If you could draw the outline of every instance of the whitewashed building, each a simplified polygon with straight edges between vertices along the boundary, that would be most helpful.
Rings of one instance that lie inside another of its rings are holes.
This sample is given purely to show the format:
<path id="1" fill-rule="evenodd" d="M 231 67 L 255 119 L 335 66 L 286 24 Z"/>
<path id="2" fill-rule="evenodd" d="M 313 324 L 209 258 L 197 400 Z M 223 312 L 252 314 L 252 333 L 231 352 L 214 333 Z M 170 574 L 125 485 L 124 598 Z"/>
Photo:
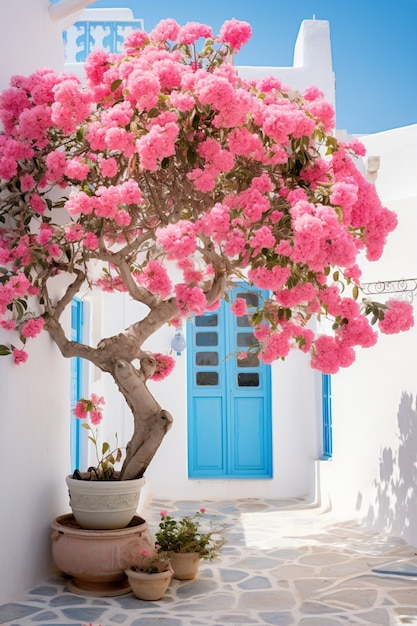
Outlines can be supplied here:
<path id="1" fill-rule="evenodd" d="M 417 476 L 417 381 L 416 328 L 401 336 L 381 337 L 378 346 L 359 353 L 355 365 L 332 378 L 333 457 L 324 461 L 322 376 L 309 368 L 307 356 L 297 353 L 270 367 L 270 405 L 267 425 L 269 460 L 258 474 L 211 471 L 202 476 L 193 466 L 188 405 L 190 401 L 187 371 L 193 340 L 191 327 L 183 328 L 188 347 L 177 359 L 176 368 L 169 379 L 152 385 L 160 404 L 174 415 L 174 424 L 148 470 L 144 498 L 213 499 L 300 497 L 310 502 L 328 504 L 345 515 L 359 517 L 376 528 L 392 532 L 417 545 L 417 511 L 415 507 Z M 69 510 L 64 476 L 71 470 L 70 367 L 46 335 L 30 344 L 30 361 L 16 368 L 7 358 L 0 358 L 0 433 L 3 475 L 1 498 L 5 504 L 0 522 L 0 603 L 13 600 L 51 571 L 49 525 L 53 518 Z M 373 159 L 363 159 L 363 168 L 376 185 L 383 202 L 399 214 L 399 226 L 390 238 L 382 261 L 374 265 L 363 262 L 364 280 L 370 283 L 382 282 L 385 291 L 404 287 L 409 298 L 416 294 L 417 258 L 415 239 L 417 220 L 417 125 L 361 138 Z M 62 0 L 49 11 L 45 0 L 15 0 L 2 10 L 0 25 L 0 89 L 5 88 L 13 74 L 27 74 L 42 66 L 64 69 L 63 31 L 67 30 L 67 67 L 80 71 L 75 57 L 80 46 L 77 33 L 71 28 L 72 22 L 101 22 L 101 35 L 109 35 L 105 22 L 125 23 L 124 28 L 134 21 L 130 11 L 94 14 L 94 8 L 81 13 L 88 0 Z M 273 74 L 287 84 L 301 90 L 315 83 L 334 105 L 335 85 L 332 65 L 329 23 L 321 20 L 303 21 L 295 47 L 293 67 L 239 67 L 239 72 L 245 77 Z M 114 333 L 116 320 L 123 328 L 135 319 L 135 306 L 122 296 L 96 295 L 85 302 L 87 321 L 83 330 L 95 338 Z M 131 421 L 123 401 L 108 378 L 92 368 L 83 377 L 84 392 L 93 391 L 106 395 L 106 419 L 109 438 L 117 429 L 121 443 L 128 440 Z M 174 331 L 163 327 L 146 346 L 153 351 L 170 352 Z M 20 541 L 14 544 L 8 538 L 20 533 Z M 19 39 L 11 25 L 19 21 Z M 81 460 L 86 460 L 86 451 L 81 448 Z"/>

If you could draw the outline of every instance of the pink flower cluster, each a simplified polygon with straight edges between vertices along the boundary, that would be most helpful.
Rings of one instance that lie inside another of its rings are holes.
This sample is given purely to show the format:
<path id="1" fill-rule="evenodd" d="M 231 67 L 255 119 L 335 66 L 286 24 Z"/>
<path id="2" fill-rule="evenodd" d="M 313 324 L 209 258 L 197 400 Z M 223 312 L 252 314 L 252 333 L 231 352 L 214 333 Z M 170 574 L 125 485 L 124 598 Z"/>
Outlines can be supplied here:
<path id="1" fill-rule="evenodd" d="M 294 347 L 311 354 L 311 366 L 331 373 L 354 362 L 356 346 L 371 347 L 378 338 L 366 315 L 377 316 L 380 331 L 389 334 L 407 330 L 414 324 L 410 306 L 392 301 L 385 306 L 359 304 L 360 279 L 359 254 L 376 261 L 382 254 L 388 235 L 397 225 L 396 214 L 382 205 L 372 184 L 363 177 L 354 160 L 365 153 L 359 140 L 344 144 L 333 137 L 334 111 L 315 86 L 298 96 L 274 77 L 245 81 L 228 61 L 250 39 L 251 25 L 235 19 L 225 22 L 216 36 L 208 25 L 192 22 L 181 26 L 171 18 L 161 21 L 149 34 L 138 30 L 127 37 L 122 55 L 95 50 L 85 63 L 86 87 L 76 77 L 43 69 L 26 78 L 17 76 L 0 96 L 0 119 L 5 131 L 0 136 L 0 310 L 3 328 L 18 333 L 23 342 L 39 333 L 44 325 L 49 280 L 65 272 L 82 287 L 124 292 L 152 308 L 168 311 L 179 327 L 185 317 L 217 308 L 226 285 L 237 276 L 270 293 L 270 298 L 263 301 L 254 332 L 259 345 L 259 358 L 269 363 L 288 354 Z M 314 315 L 330 317 L 334 330 L 327 336 L 317 336 L 307 323 Z M 237 315 L 253 314 L 245 301 L 235 300 L 231 309 Z M 18 364 L 26 359 L 26 352 L 2 347 Z M 170 362 L 159 356 L 158 380 L 170 369 Z M 80 415 L 89 411 L 82 402 L 75 408 Z M 31 299 L 38 299 L 37 308 L 31 309 Z"/>
<path id="2" fill-rule="evenodd" d="M 160 381 L 170 375 L 173 370 L 175 366 L 175 359 L 170 356 L 159 353 L 153 353 L 153 357 L 155 358 L 156 362 L 156 369 L 154 373 L 150 378 L 155 381 Z"/>
<path id="3" fill-rule="evenodd" d="M 105 401 L 103 397 L 93 393 L 89 399 L 83 399 L 78 400 L 73 410 L 74 416 L 79 419 L 87 419 L 89 413 L 91 423 L 96 426 L 100 423 L 103 417 L 102 413 L 103 409 L 103 404 L 105 404 Z"/>

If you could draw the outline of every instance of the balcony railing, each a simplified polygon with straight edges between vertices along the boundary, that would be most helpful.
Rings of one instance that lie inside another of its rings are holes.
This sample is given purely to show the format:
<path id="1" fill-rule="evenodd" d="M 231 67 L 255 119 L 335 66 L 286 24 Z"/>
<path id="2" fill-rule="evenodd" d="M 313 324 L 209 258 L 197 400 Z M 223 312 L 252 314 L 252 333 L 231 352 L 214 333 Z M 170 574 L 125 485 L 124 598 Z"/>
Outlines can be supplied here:
<path id="1" fill-rule="evenodd" d="M 122 52 L 124 38 L 134 30 L 144 30 L 144 21 L 141 19 L 133 19 L 131 20 L 122 20 L 112 21 L 108 20 L 92 21 L 79 21 L 75 23 L 63 33 L 66 63 L 84 63 L 87 57 L 93 50 L 102 49 L 110 53 L 118 53 Z"/>

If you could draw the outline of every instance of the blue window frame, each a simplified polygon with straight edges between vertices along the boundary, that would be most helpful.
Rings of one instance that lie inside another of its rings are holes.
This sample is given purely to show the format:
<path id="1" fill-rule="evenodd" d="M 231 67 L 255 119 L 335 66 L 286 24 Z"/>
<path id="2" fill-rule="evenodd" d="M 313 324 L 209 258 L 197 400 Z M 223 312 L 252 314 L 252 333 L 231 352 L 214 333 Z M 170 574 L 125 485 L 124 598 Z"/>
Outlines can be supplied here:
<path id="1" fill-rule="evenodd" d="M 331 459 L 333 450 L 332 429 L 332 405 L 331 382 L 331 376 L 328 374 L 322 374 L 322 419 L 323 441 L 323 453 L 321 458 L 325 460 Z"/>
<path id="2" fill-rule="evenodd" d="M 82 395 L 82 359 L 74 356 L 71 360 L 71 369 L 70 400 L 71 411 L 70 424 L 70 454 L 72 471 L 80 467 L 80 428 L 81 430 L 80 420 L 74 417 L 73 413 L 73 409 L 77 401 Z M 73 299 L 71 306 L 71 341 L 81 341 L 83 334 L 84 312 L 84 303 L 78 299 Z"/>

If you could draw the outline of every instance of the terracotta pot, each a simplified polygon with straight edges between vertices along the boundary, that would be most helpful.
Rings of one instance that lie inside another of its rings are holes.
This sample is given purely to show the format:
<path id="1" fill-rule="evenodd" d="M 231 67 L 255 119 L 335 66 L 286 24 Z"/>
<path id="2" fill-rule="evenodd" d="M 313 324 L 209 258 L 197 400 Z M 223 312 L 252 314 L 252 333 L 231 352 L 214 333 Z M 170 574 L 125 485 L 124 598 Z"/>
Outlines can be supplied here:
<path id="1" fill-rule="evenodd" d="M 138 599 L 150 601 L 155 601 L 160 599 L 164 596 L 172 576 L 171 570 L 163 572 L 151 574 L 134 570 L 128 567 L 125 571 L 128 578 L 129 583 L 134 594 Z"/>
<path id="2" fill-rule="evenodd" d="M 170 558 L 172 567 L 174 571 L 173 578 L 181 580 L 187 580 L 194 579 L 198 573 L 200 558 L 200 554 L 192 552 L 193 553 L 172 553 Z"/>
<path id="3" fill-rule="evenodd" d="M 58 516 L 51 525 L 52 555 L 57 566 L 72 578 L 67 584 L 68 589 L 80 595 L 105 596 L 111 597 L 125 594 L 130 592 L 130 586 L 124 570 L 131 565 L 143 550 L 153 551 L 153 541 L 146 522 L 136 515 L 125 529 L 101 530 L 94 530 L 82 529 L 71 514 Z"/>
<path id="4" fill-rule="evenodd" d="M 78 480 L 67 475 L 66 480 L 68 488 L 71 508 L 74 516 L 81 527 L 87 529 L 118 529 L 125 528 L 135 515 L 138 505 L 140 493 L 146 478 L 122 481 Z M 82 474 L 83 478 L 89 474 Z"/>

